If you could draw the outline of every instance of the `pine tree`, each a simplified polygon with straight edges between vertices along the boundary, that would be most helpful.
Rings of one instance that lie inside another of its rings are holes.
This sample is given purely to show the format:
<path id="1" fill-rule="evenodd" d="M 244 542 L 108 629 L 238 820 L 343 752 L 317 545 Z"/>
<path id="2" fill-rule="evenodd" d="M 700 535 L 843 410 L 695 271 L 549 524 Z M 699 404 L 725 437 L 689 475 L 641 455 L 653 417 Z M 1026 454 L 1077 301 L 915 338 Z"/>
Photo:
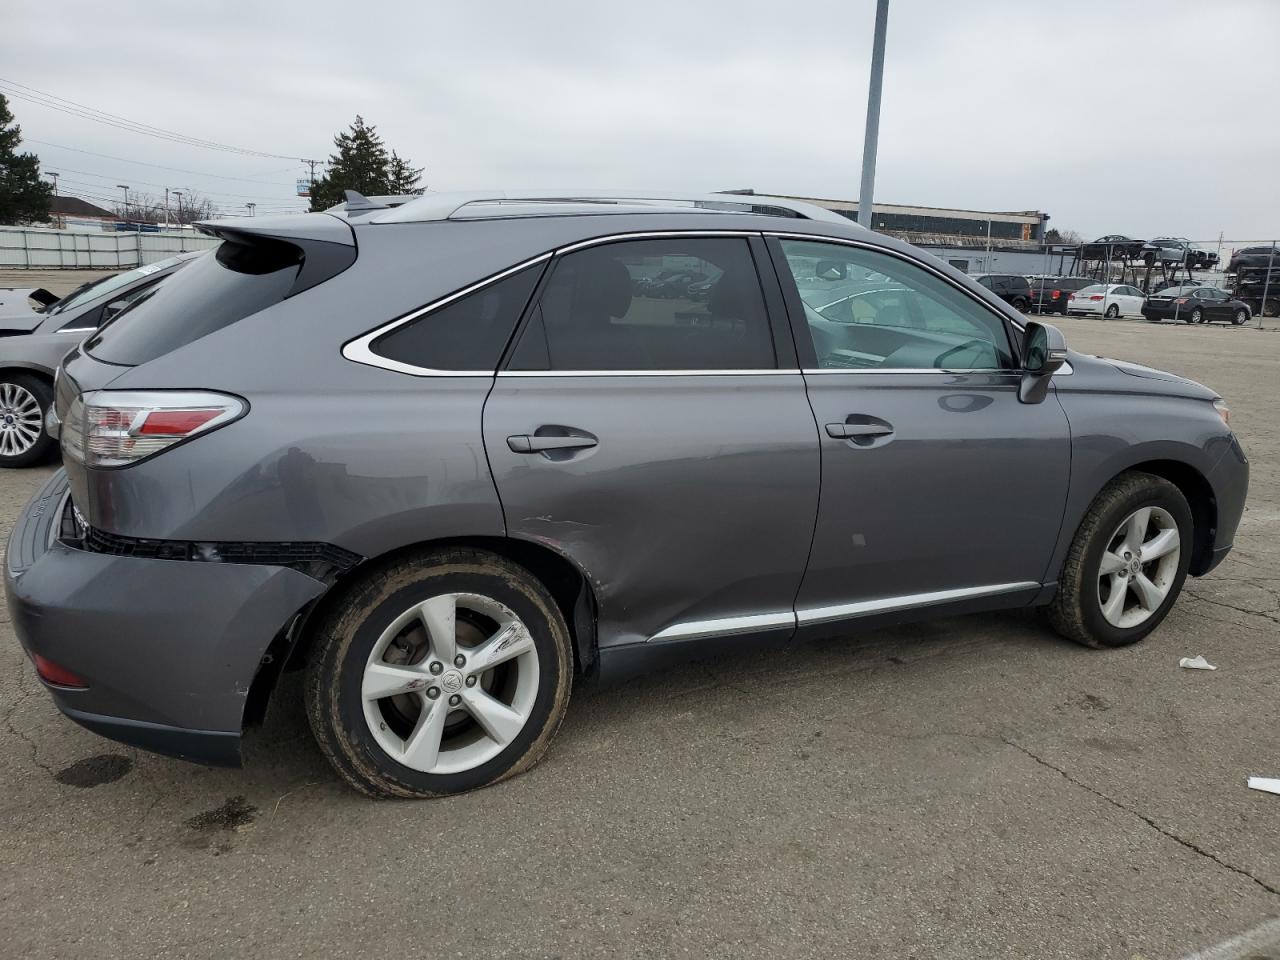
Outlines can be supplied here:
<path id="1" fill-rule="evenodd" d="M 8 107 L 7 99 L 0 93 L 0 224 L 15 224 L 48 221 L 53 191 L 51 185 L 41 180 L 38 157 L 33 153 L 17 153 L 21 140 L 21 131 Z"/>
<path id="2" fill-rule="evenodd" d="M 423 172 L 423 168 L 413 168 L 410 163 L 402 158 L 393 150 L 391 154 L 388 169 L 388 193 L 396 195 L 421 194 L 424 188 L 417 186 Z"/>
<path id="3" fill-rule="evenodd" d="M 311 190 L 311 210 L 322 210 L 341 202 L 344 190 L 354 190 L 366 196 L 418 192 L 416 185 L 423 171 L 388 150 L 373 125 L 367 125 L 361 116 L 357 115 L 349 130 L 337 134 L 334 139 L 335 153 L 329 156 L 327 172 L 315 181 Z"/>

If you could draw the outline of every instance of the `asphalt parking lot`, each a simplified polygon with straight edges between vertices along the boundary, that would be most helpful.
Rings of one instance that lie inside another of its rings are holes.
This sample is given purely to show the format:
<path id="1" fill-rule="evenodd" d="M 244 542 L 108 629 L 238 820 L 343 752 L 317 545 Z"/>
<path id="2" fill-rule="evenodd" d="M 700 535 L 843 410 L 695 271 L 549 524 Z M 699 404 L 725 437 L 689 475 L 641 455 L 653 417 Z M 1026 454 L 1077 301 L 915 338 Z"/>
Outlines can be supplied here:
<path id="1" fill-rule="evenodd" d="M 1253 467 L 1251 497 L 1232 556 L 1208 578 L 1192 582 L 1162 629 L 1138 647 L 1098 653 L 1068 645 L 1023 613 L 962 618 L 824 641 L 779 654 L 708 662 L 608 691 L 578 690 L 550 755 L 529 774 L 479 793 L 433 802 L 370 802 L 342 786 L 311 742 L 294 677 L 286 679 L 244 770 L 208 770 L 108 743 L 62 719 L 43 692 L 6 621 L 0 628 L 0 769 L 6 789 L 0 803 L 0 954 L 17 957 L 293 957 L 382 954 L 503 957 L 1180 957 L 1280 915 L 1280 796 L 1246 790 L 1247 775 L 1280 776 L 1275 671 L 1280 662 L 1280 388 L 1280 334 L 1253 329 L 1062 320 L 1071 346 L 1169 369 L 1214 386 L 1227 398 Z M 0 529 L 6 530 L 50 469 L 0 474 Z M 1219 671 L 1179 670 L 1178 658 L 1202 653 Z"/>

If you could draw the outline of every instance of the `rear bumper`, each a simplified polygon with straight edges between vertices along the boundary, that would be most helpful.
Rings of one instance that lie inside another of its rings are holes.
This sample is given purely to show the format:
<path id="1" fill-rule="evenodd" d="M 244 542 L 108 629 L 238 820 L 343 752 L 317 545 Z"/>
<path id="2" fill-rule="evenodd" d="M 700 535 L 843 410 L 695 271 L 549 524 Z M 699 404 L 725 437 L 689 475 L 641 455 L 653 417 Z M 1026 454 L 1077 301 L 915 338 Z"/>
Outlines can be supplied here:
<path id="1" fill-rule="evenodd" d="M 325 584 L 295 570 L 275 566 L 146 559 L 106 555 L 74 548 L 54 538 L 68 481 L 60 470 L 35 496 L 13 529 L 5 566 L 7 603 L 15 631 L 26 652 L 41 655 L 86 680 L 87 690 L 46 685 L 59 709 L 70 718 L 100 734 L 143 748 L 201 762 L 237 763 L 245 701 L 268 646 L 304 607 L 326 590 Z"/>

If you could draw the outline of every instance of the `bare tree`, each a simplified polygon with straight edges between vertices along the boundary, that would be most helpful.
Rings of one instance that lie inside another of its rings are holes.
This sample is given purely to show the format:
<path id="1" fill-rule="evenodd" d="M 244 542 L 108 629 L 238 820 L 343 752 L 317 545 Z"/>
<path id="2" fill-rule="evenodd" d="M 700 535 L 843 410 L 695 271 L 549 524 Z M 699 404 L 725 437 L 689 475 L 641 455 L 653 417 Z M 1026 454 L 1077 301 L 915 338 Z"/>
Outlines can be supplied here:
<path id="1" fill-rule="evenodd" d="M 136 193 L 130 197 L 128 204 L 116 204 L 112 210 L 118 218 L 129 222 L 151 224 L 163 222 L 163 204 L 148 194 Z"/>

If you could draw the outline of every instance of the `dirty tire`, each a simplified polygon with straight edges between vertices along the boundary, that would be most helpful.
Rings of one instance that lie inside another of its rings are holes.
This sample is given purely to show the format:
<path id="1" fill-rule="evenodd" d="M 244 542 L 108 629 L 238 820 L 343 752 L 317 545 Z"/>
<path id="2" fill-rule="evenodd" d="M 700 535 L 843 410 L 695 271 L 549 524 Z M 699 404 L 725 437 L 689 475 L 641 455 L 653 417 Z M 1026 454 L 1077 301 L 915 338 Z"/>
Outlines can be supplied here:
<path id="1" fill-rule="evenodd" d="M 57 449 L 57 442 L 45 432 L 43 425 L 44 417 L 53 402 L 53 393 L 51 385 L 45 380 L 33 374 L 9 371 L 0 376 L 0 386 L 8 384 L 26 391 L 39 405 L 40 423 L 37 428 L 38 436 L 29 448 L 19 453 L 7 454 L 0 453 L 0 467 L 11 468 L 21 468 L 36 465 L 50 460 Z"/>
<path id="2" fill-rule="evenodd" d="M 1046 610 L 1046 616 L 1051 626 L 1064 637 L 1091 648 L 1124 646 L 1138 642 L 1158 627 L 1179 595 L 1189 567 L 1193 542 L 1193 518 L 1185 498 L 1176 486 L 1163 478 L 1143 472 L 1133 471 L 1121 475 L 1107 485 L 1090 506 L 1074 536 L 1060 575 L 1057 594 Z M 1169 511 L 1177 524 L 1181 546 L 1176 576 L 1163 603 L 1145 622 L 1130 628 L 1117 627 L 1104 619 L 1098 595 L 1099 568 L 1110 537 L 1126 516 L 1143 506 L 1157 506 Z"/>
<path id="3" fill-rule="evenodd" d="M 319 747 L 339 774 L 354 788 L 371 797 L 423 798 L 458 793 L 487 786 L 529 770 L 542 757 L 563 720 L 571 693 L 573 656 L 569 632 L 557 605 L 545 587 L 525 569 L 500 556 L 483 550 L 457 547 L 431 550 L 403 557 L 367 572 L 317 623 L 305 677 L 304 696 L 309 723 Z M 376 641 L 393 619 L 414 604 L 440 593 L 479 593 L 502 602 L 519 616 L 533 637 L 538 663 L 538 686 L 530 716 L 520 733 L 497 755 L 474 768 L 454 773 L 425 773 L 400 764 L 376 743 L 366 722 L 360 688 L 366 663 Z"/>

